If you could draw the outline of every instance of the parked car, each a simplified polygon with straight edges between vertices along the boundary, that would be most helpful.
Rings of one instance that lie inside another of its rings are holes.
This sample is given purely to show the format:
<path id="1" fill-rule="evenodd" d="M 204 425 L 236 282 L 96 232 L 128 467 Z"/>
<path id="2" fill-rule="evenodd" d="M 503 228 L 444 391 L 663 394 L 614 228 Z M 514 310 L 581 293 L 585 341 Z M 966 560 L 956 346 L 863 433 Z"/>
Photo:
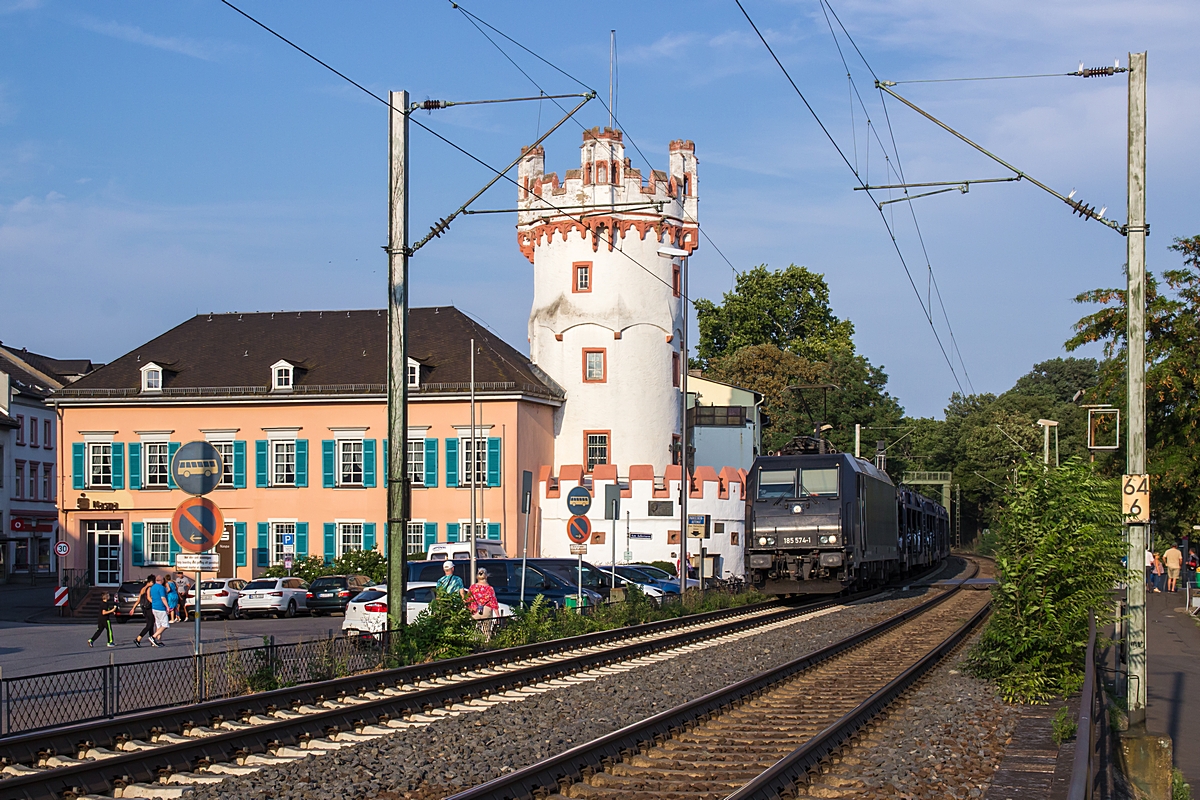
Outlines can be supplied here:
<path id="1" fill-rule="evenodd" d="M 238 600 L 238 604 L 241 615 L 248 618 L 267 613 L 272 613 L 277 617 L 294 617 L 298 611 L 306 610 L 308 584 L 299 577 L 286 577 L 282 578 L 260 578 L 249 582 L 242 589 Z"/>
<path id="2" fill-rule="evenodd" d="M 656 577 L 641 569 L 626 565 L 617 565 L 616 570 L 618 576 L 638 585 L 646 590 L 652 587 L 663 594 L 679 594 L 678 582 L 670 579 L 664 580 Z M 605 567 L 603 571 L 608 571 L 609 567 Z"/>
<path id="3" fill-rule="evenodd" d="M 515 608 L 521 605 L 521 558 L 477 560 L 477 565 L 487 570 L 490 584 L 494 589 L 499 602 Z M 534 565 L 531 558 L 525 574 L 525 605 L 530 604 L 538 594 L 544 595 L 550 604 L 561 607 L 566 605 L 568 597 L 574 598 L 576 594 L 575 586 Z M 444 561 L 417 561 L 409 563 L 408 581 L 410 586 L 420 582 L 434 582 L 442 577 Z M 469 574 L 469 561 L 454 560 L 455 574 L 463 580 L 464 586 L 469 586 L 474 580 Z M 603 601 L 602 595 L 589 589 L 584 588 L 584 605 L 597 605 Z"/>
<path id="4" fill-rule="evenodd" d="M 427 555 L 428 560 L 435 560 L 440 561 L 448 559 L 470 561 L 470 542 L 456 542 L 454 543 L 437 543 L 430 545 Z M 507 556 L 500 542 L 478 538 L 475 542 L 476 558 L 481 559 L 506 558 Z"/>
<path id="5" fill-rule="evenodd" d="M 306 594 L 307 608 L 313 616 L 321 616 L 328 613 L 344 613 L 351 598 L 365 589 L 370 583 L 369 576 L 357 574 L 355 575 L 328 575 L 315 578 L 310 585 Z"/>
<path id="6" fill-rule="evenodd" d="M 539 558 L 530 559 L 530 563 L 545 572 L 552 574 L 572 587 L 577 586 L 582 576 L 582 586 L 602 596 L 603 600 L 607 602 L 612 584 L 612 577 L 610 571 L 583 561 L 581 571 L 579 559 L 563 558 Z M 663 592 L 654 586 L 643 590 L 649 597 L 661 597 Z M 618 574 L 616 587 L 623 588 L 628 582 Z"/>
<path id="7" fill-rule="evenodd" d="M 138 595 L 143 585 L 143 581 L 126 581 L 121 583 L 116 593 L 116 598 L 118 607 L 116 619 L 120 623 L 126 623 L 135 613 L 135 607 Z"/>
<path id="8" fill-rule="evenodd" d="M 388 610 L 388 593 L 386 585 L 375 585 L 368 588 L 352 599 L 347 608 L 342 628 L 347 636 L 378 633 L 386 629 Z M 415 622 L 419 614 L 428 608 L 434 597 L 436 582 L 421 581 L 409 583 L 405 593 L 406 607 L 406 622 L 411 623 Z M 509 616 L 513 613 L 511 607 L 500 602 L 497 617 Z"/>
<path id="9" fill-rule="evenodd" d="M 201 614 L 217 614 L 223 619 L 238 618 L 240 614 L 238 602 L 241 591 L 247 584 L 245 580 L 233 578 L 220 578 L 201 581 L 200 585 L 201 591 Z"/>
<path id="10" fill-rule="evenodd" d="M 663 581 L 672 582 L 678 588 L 679 580 L 678 575 L 674 575 L 658 567 L 651 565 L 638 563 L 628 565 Z M 699 588 L 700 584 L 699 580 L 694 578 L 688 577 L 686 583 L 687 588 Z"/>

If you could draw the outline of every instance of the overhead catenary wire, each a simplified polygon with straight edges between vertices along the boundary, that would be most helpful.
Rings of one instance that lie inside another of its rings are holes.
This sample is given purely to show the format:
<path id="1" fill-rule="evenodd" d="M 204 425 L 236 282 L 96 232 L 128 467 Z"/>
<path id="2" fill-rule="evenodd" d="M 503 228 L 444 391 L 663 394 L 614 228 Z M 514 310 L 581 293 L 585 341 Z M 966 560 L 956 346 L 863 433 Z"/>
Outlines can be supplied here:
<path id="1" fill-rule="evenodd" d="M 270 34 L 397 113 L 406 115 L 410 122 L 465 156 L 516 187 L 521 188 L 519 182 L 464 148 L 418 120 L 411 113 L 412 109 L 398 109 L 392 106 L 389 100 L 373 92 L 263 23 L 231 3 L 230 0 L 219 0 L 224 4 Z M 675 288 L 672 283 L 660 276 L 620 248 L 608 230 L 598 234 L 603 240 L 653 278 L 674 291 Z M 547 200 L 540 198 L 540 200 L 567 218 L 586 225 L 581 218 L 562 211 Z M 680 292 L 681 299 L 692 304 L 691 298 Z"/>
<path id="2" fill-rule="evenodd" d="M 845 164 L 849 168 L 861 185 L 865 185 L 847 156 L 818 115 L 778 57 L 761 31 L 748 13 L 740 0 L 733 0 L 793 89 Z M 920 293 L 895 235 L 893 223 L 889 223 L 887 216 L 877 204 L 876 209 L 884 223 L 895 251 L 918 299 L 924 309 L 925 305 L 921 300 Z M 926 318 L 945 361 L 961 393 L 966 393 L 938 332 L 932 321 L 930 314 L 926 311 Z M 875 201 L 871 192 L 867 191 L 874 205 Z"/>

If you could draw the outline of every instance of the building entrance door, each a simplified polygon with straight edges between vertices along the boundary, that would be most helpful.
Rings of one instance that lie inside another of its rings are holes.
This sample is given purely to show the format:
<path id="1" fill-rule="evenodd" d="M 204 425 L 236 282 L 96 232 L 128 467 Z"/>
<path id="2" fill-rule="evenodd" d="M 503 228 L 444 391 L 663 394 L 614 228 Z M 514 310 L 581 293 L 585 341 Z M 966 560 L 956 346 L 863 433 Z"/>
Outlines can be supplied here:
<path id="1" fill-rule="evenodd" d="M 122 579 L 122 539 L 123 527 L 120 521 L 99 521 L 86 521 L 87 540 L 92 544 L 92 555 L 94 582 L 95 586 L 119 586 Z"/>

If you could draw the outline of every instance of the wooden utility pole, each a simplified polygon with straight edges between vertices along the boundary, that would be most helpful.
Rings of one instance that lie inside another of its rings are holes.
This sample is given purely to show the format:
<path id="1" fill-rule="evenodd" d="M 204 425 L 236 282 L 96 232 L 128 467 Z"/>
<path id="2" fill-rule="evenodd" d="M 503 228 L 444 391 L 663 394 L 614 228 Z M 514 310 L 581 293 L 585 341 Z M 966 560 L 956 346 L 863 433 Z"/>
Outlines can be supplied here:
<path id="1" fill-rule="evenodd" d="M 1145 222 L 1146 106 L 1146 52 L 1129 54 L 1128 118 L 1127 317 L 1128 397 L 1127 474 L 1144 475 L 1146 471 L 1145 357 L 1145 238 L 1147 231 Z M 1146 587 L 1144 577 L 1145 552 L 1148 545 L 1148 525 L 1131 523 L 1128 527 L 1128 555 L 1129 579 L 1127 583 L 1128 642 L 1127 695 L 1130 723 L 1144 723 L 1147 703 L 1146 632 Z"/>
<path id="2" fill-rule="evenodd" d="M 388 629 L 399 629 L 405 624 L 406 552 L 407 521 L 411 515 L 408 505 L 407 429 L 408 249 L 409 193 L 408 92 L 394 91 L 390 93 L 389 128 L 390 150 L 389 187 L 389 238 L 387 250 L 389 259 L 388 330 L 388 452 L 386 468 L 387 503 L 388 615 Z"/>

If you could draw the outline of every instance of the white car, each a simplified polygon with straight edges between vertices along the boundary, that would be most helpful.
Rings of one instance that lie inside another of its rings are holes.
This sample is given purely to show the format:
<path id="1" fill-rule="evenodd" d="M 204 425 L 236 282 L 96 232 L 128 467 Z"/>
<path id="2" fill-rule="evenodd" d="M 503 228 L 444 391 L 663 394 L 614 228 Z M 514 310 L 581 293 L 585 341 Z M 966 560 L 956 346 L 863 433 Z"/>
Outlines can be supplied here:
<path id="1" fill-rule="evenodd" d="M 240 616 L 238 602 L 240 594 L 247 581 L 233 578 L 219 578 L 202 581 L 200 585 L 201 589 L 201 610 L 203 614 L 218 614 L 224 619 L 236 618 Z"/>
<path id="2" fill-rule="evenodd" d="M 347 636 L 379 633 L 387 628 L 388 599 L 387 586 L 382 584 L 369 587 L 351 600 L 347 606 L 342 628 Z M 409 582 L 406 592 L 406 619 L 409 624 L 414 623 L 421 612 L 427 609 L 434 596 L 435 582 Z M 512 611 L 510 606 L 500 603 L 497 617 L 510 616 Z"/>
<path id="3" fill-rule="evenodd" d="M 240 591 L 238 606 L 241 616 L 248 618 L 261 614 L 272 613 L 277 617 L 294 617 L 298 611 L 306 610 L 306 596 L 309 585 L 299 577 L 287 577 L 283 578 L 261 578 L 248 582 Z"/>

